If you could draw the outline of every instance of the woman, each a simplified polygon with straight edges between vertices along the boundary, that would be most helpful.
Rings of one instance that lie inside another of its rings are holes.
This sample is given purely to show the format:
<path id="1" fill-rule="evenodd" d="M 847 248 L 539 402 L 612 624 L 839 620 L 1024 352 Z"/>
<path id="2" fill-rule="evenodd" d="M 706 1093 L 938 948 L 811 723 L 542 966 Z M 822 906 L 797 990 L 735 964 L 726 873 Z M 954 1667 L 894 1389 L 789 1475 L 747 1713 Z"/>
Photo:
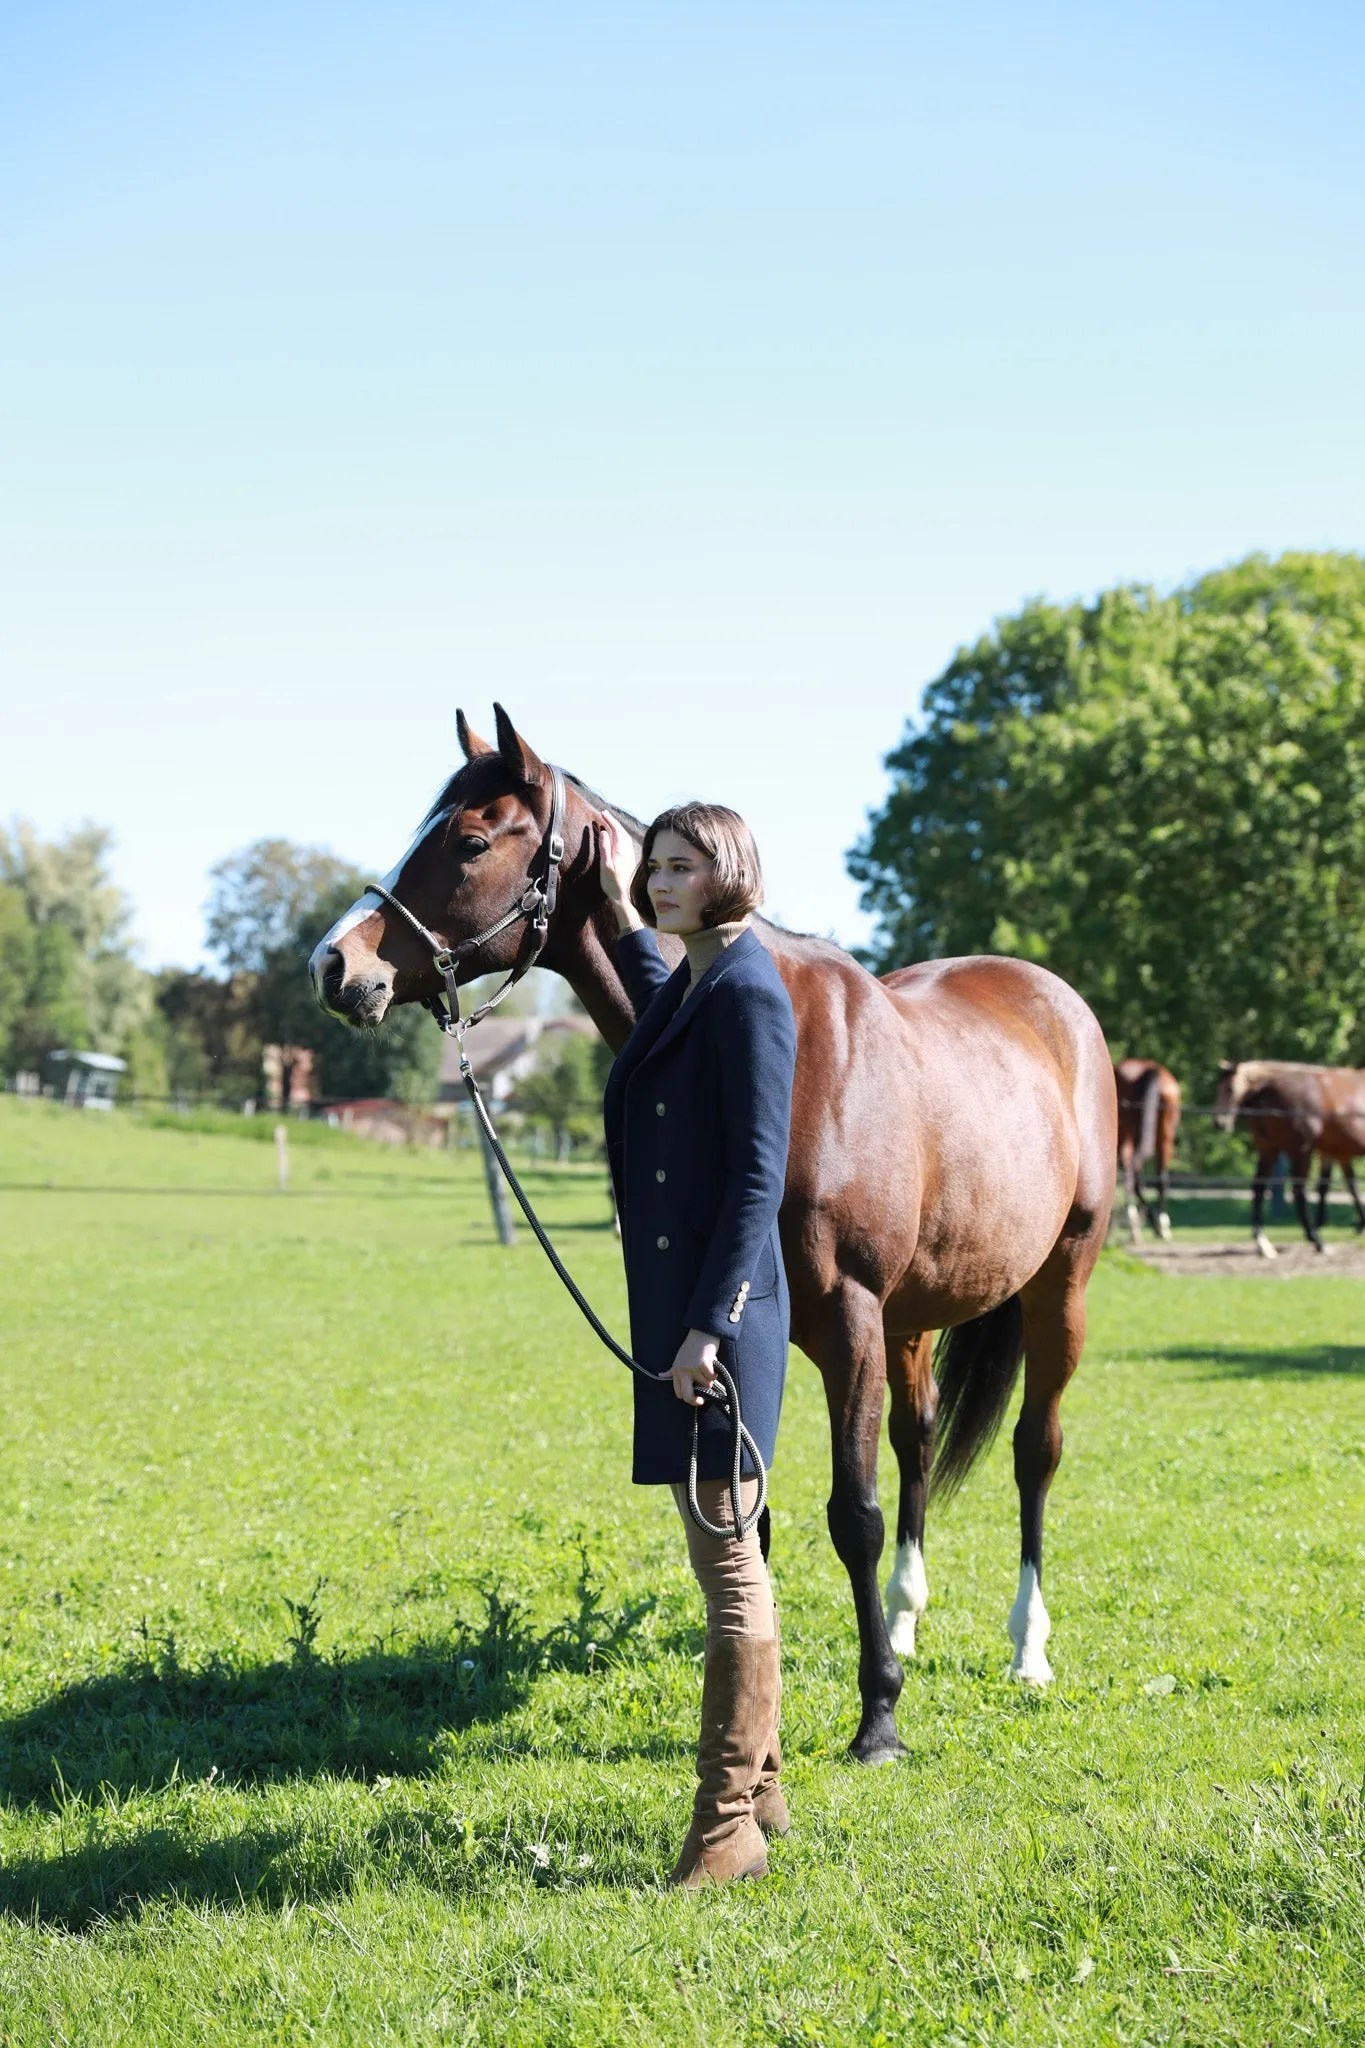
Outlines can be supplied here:
<path id="1" fill-rule="evenodd" d="M 701 1392 L 714 1381 L 717 1355 L 738 1383 L 744 1419 L 767 1465 L 773 1457 L 787 1355 L 789 1303 L 776 1223 L 785 1179 L 796 1041 L 792 1007 L 774 961 L 750 927 L 763 890 L 756 847 L 744 821 L 725 807 L 691 804 L 665 812 L 648 828 L 639 857 L 621 825 L 607 814 L 600 829 L 600 876 L 618 923 L 617 964 L 639 1021 L 612 1068 L 603 1103 L 608 1152 L 622 1228 L 634 1356 L 662 1379 L 655 1385 L 635 1376 L 634 1481 L 670 1485 L 687 1533 L 690 1558 L 707 1603 L 707 1643 L 693 1820 L 672 1878 L 686 1887 L 762 1875 L 766 1870 L 765 1833 L 785 1833 L 789 1819 L 778 1781 L 779 1650 L 775 1609 L 758 1535 L 710 1537 L 690 1519 L 685 1498 L 694 1410 L 699 1409 L 698 1500 L 707 1521 L 733 1530 L 730 1425 Z M 686 960 L 670 973 L 650 927 L 681 938 Z M 757 1498 L 757 1481 L 746 1455 L 741 1504 L 746 1519 Z"/>

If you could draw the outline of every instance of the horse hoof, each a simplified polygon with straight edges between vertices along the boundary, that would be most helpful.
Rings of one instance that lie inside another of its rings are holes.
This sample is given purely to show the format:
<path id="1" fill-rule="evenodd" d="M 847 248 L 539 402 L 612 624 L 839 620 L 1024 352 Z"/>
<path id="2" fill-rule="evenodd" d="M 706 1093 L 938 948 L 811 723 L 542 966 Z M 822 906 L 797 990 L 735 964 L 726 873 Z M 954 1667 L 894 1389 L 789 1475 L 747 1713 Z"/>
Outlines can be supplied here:
<path id="1" fill-rule="evenodd" d="M 1321 1242 L 1317 1242 L 1314 1246 L 1314 1250 L 1318 1255 L 1323 1257 L 1330 1256 L 1332 1248 Z"/>
<path id="2" fill-rule="evenodd" d="M 1054 1682 L 1054 1673 L 1045 1653 L 1038 1649 L 1022 1657 L 1017 1655 L 1010 1669 L 1010 1679 L 1019 1684 L 1045 1688 Z"/>
<path id="3" fill-rule="evenodd" d="M 861 1765 L 872 1766 L 894 1763 L 909 1753 L 893 1727 L 888 1732 L 883 1729 L 859 1732 L 850 1745 L 849 1752 L 850 1758 Z"/>
<path id="4" fill-rule="evenodd" d="M 1266 1259 L 1274 1259 L 1278 1257 L 1278 1250 L 1262 1232 L 1255 1237 L 1255 1247 L 1260 1256 Z"/>
<path id="5" fill-rule="evenodd" d="M 1162 1212 L 1158 1215 L 1157 1222 L 1158 1233 L 1163 1242 L 1170 1242 L 1172 1237 L 1172 1228 L 1170 1216 L 1166 1212 Z"/>

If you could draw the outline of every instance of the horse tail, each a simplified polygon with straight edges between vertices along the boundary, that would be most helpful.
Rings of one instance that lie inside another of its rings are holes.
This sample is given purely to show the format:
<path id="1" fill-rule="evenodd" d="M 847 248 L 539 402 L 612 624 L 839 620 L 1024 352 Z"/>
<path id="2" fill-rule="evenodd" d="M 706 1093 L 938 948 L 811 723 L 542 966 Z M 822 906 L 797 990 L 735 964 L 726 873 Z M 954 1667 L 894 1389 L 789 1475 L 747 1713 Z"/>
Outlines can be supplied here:
<path id="1" fill-rule="evenodd" d="M 1024 1348 L 1023 1314 L 1019 1296 L 1013 1295 L 986 1313 L 941 1333 L 935 1348 L 934 1369 L 938 1392 L 937 1443 L 931 1485 L 935 1497 L 951 1495 L 995 1438 L 1019 1370 Z"/>
<path id="2" fill-rule="evenodd" d="M 1161 1071 L 1155 1066 L 1151 1066 L 1143 1078 L 1140 1091 L 1140 1131 L 1139 1160 L 1144 1163 L 1153 1156 L 1156 1148 L 1158 1121 L 1161 1104 Z"/>

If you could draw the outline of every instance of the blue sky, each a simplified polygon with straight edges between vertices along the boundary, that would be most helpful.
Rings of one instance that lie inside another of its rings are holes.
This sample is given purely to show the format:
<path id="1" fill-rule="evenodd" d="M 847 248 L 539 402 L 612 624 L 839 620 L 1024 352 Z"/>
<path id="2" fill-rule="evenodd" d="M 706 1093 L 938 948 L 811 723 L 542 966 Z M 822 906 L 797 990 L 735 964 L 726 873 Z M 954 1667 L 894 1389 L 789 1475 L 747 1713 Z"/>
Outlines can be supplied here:
<path id="1" fill-rule="evenodd" d="M 0 26 L 0 817 L 108 822 L 149 963 L 197 958 L 208 864 L 257 835 L 285 834 L 387 869 L 452 760 L 457 703 L 486 731 L 499 696 L 535 744 L 639 812 L 691 793 L 736 803 L 757 828 L 775 914 L 853 940 L 865 929 L 842 858 L 886 784 L 880 760 L 952 650 L 1030 594 L 1085 595 L 1118 578 L 1169 584 L 1254 548 L 1365 547 L 1361 98 L 1365 13 L 1347 5 L 726 5 L 198 4 L 46 5 L 9 6 Z"/>

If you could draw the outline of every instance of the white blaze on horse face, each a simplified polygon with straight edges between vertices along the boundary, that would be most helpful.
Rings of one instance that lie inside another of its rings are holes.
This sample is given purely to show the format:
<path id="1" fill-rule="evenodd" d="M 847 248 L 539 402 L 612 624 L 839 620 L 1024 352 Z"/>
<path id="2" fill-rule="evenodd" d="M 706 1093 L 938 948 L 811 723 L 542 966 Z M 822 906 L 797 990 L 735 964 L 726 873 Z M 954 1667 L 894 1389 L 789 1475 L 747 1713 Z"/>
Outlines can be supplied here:
<path id="1" fill-rule="evenodd" d="M 1043 1599 L 1038 1571 L 1032 1563 L 1021 1565 L 1018 1593 L 1008 1619 L 1008 1628 L 1015 1650 L 1010 1676 L 1020 1682 L 1046 1685 L 1052 1682 L 1054 1674 L 1044 1649 L 1052 1627 Z"/>
<path id="2" fill-rule="evenodd" d="M 910 1657 L 915 1654 L 917 1625 L 928 1604 L 929 1592 L 921 1548 L 914 1539 L 906 1539 L 897 1545 L 893 1569 L 886 1588 L 886 1614 L 891 1646 L 898 1657 Z"/>
<path id="3" fill-rule="evenodd" d="M 382 898 L 367 890 L 337 921 L 319 942 L 310 959 L 310 970 L 315 980 L 323 957 L 329 948 L 339 948 L 341 940 L 353 929 L 382 907 Z M 381 879 L 381 887 L 395 892 L 402 873 L 418 848 L 433 831 L 448 821 L 451 812 L 448 808 L 439 811 L 422 824 L 400 859 Z"/>

